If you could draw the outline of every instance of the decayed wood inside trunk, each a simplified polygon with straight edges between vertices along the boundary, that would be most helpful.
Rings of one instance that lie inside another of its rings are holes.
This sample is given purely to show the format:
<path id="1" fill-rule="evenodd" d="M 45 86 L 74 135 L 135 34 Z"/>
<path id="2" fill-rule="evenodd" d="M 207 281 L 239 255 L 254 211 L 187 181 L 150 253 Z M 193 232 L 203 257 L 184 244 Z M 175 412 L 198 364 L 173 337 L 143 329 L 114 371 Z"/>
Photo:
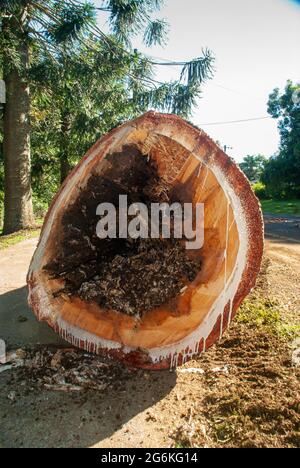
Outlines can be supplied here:
<path id="1" fill-rule="evenodd" d="M 107 168 L 100 174 L 92 173 L 86 185 L 74 202 L 64 213 L 61 222 L 61 238 L 53 257 L 44 268 L 51 278 L 58 280 L 63 284 L 53 293 L 55 297 L 63 296 L 69 299 L 76 297 L 89 303 L 94 303 L 106 310 L 115 310 L 130 316 L 141 317 L 149 311 L 164 304 L 179 295 L 196 278 L 201 266 L 200 258 L 189 258 L 183 240 L 175 239 L 173 234 L 170 239 L 133 239 L 129 236 L 124 239 L 98 239 L 96 232 L 96 227 L 100 217 L 95 214 L 100 203 L 111 203 L 116 207 L 117 215 L 119 208 L 119 195 L 127 195 L 128 206 L 134 203 L 142 203 L 149 208 L 148 231 L 150 237 L 151 203 L 178 202 L 182 204 L 181 193 L 159 176 L 156 162 L 148 155 L 142 154 L 138 147 L 132 144 L 124 147 L 122 151 L 110 155 L 107 159 Z"/>

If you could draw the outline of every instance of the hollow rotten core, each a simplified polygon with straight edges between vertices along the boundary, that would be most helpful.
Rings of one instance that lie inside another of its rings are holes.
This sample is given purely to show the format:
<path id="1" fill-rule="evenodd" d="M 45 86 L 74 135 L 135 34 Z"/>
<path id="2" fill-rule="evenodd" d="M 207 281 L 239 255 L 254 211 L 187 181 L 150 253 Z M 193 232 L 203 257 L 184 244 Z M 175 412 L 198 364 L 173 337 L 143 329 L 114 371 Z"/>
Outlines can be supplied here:
<path id="1" fill-rule="evenodd" d="M 150 203 L 172 203 L 179 200 L 174 200 L 174 192 L 168 184 L 159 177 L 156 164 L 144 155 L 134 146 L 123 147 L 122 152 L 109 155 L 106 159 L 101 174 L 92 173 L 86 185 L 80 192 L 73 204 L 68 207 L 62 216 L 58 243 L 52 258 L 44 268 L 51 278 L 61 280 L 62 287 L 55 292 L 55 296 L 78 297 L 84 301 L 98 304 L 102 309 L 113 310 L 131 316 L 141 317 L 150 310 L 166 303 L 181 293 L 183 289 L 195 279 L 201 267 L 201 260 L 188 258 L 184 242 L 171 236 L 171 239 L 118 239 L 98 239 L 96 228 L 100 218 L 96 213 L 98 205 L 102 203 L 113 203 L 118 213 L 119 203 L 119 195 L 128 195 L 128 205 L 141 202 L 150 207 Z"/>

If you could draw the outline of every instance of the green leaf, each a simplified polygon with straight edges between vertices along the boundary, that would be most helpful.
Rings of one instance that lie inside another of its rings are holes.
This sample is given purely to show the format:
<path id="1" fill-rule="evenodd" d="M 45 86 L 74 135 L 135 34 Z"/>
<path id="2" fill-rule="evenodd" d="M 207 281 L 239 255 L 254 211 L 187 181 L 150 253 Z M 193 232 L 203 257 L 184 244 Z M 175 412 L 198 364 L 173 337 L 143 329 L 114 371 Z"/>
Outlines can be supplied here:
<path id="1" fill-rule="evenodd" d="M 150 22 L 145 31 L 144 36 L 144 42 L 147 47 L 151 47 L 153 45 L 165 45 L 167 41 L 168 25 L 168 23 L 164 20 L 155 20 Z"/>
<path id="2" fill-rule="evenodd" d="M 57 43 L 72 42 L 79 38 L 79 34 L 95 21 L 95 13 L 93 5 L 89 4 L 86 4 L 78 7 L 74 7 L 74 5 L 68 5 L 64 3 L 62 7 L 58 12 L 59 17 L 60 21 L 58 24 L 54 24 L 49 34 Z"/>
<path id="3" fill-rule="evenodd" d="M 181 76 L 181 81 L 185 81 L 188 83 L 195 83 L 193 82 L 203 83 L 206 79 L 211 78 L 214 70 L 213 65 L 214 60 L 215 60 L 213 55 L 211 51 L 207 49 L 202 51 L 203 55 L 200 57 L 189 62 L 184 65 Z"/>

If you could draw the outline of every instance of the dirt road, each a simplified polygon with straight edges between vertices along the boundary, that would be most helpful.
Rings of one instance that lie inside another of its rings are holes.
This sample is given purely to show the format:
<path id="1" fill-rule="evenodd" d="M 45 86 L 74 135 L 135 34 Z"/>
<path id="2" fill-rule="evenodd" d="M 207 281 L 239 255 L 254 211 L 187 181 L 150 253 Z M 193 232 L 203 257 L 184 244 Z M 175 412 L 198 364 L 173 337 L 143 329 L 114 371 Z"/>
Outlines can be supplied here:
<path id="1" fill-rule="evenodd" d="M 0 373 L 0 447 L 180 447 L 184 446 L 229 447 L 300 447 L 299 371 L 292 366 L 292 350 L 286 342 L 260 328 L 235 322 L 220 343 L 209 350 L 205 355 L 176 371 L 168 372 L 147 372 L 125 369 L 116 363 L 92 358 L 91 365 L 106 366 L 105 377 L 108 383 L 102 390 L 85 387 L 83 391 L 61 392 L 48 389 L 44 383 L 58 378 L 53 363 L 57 347 L 62 343 L 48 328 L 36 322 L 26 304 L 25 275 L 36 241 L 31 240 L 0 252 L 0 338 L 5 339 L 12 348 L 38 344 L 55 345 L 55 350 L 46 346 L 46 356 L 37 350 L 33 352 L 30 366 Z M 279 300 L 282 318 L 296 323 L 299 319 L 300 279 L 300 243 L 273 239 L 266 242 L 265 268 L 260 282 L 265 294 Z M 68 361 L 69 370 L 80 374 L 83 368 L 80 356 Z"/>

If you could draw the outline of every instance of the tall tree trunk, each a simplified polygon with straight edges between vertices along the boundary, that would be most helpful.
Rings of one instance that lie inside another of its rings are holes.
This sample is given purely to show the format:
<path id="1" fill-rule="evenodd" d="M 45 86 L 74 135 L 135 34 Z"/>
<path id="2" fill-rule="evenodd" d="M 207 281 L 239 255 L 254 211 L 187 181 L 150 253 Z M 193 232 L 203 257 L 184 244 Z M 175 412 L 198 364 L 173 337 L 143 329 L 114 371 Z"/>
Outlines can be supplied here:
<path id="1" fill-rule="evenodd" d="M 30 139 L 30 124 L 29 117 L 30 105 L 29 86 L 20 75 L 19 71 L 11 64 L 10 58 L 6 55 L 4 63 L 4 79 L 6 84 L 7 94 L 7 102 L 5 106 L 4 117 L 4 140 L 3 144 L 4 158 L 5 182 L 5 195 L 4 234 L 15 232 L 15 231 L 33 226 L 34 222 L 32 203 L 31 180 Z M 22 64 L 22 68 L 25 72 L 28 67 L 29 57 L 27 41 L 20 42 L 19 51 Z"/>
<path id="2" fill-rule="evenodd" d="M 68 158 L 66 154 L 63 154 L 60 159 L 60 177 L 61 185 L 67 177 L 70 172 L 71 168 Z"/>
<path id="3" fill-rule="evenodd" d="M 67 113 L 63 113 L 61 129 L 60 152 L 60 180 L 62 184 L 68 175 L 71 169 L 71 165 L 69 159 L 70 155 L 69 154 L 69 142 L 71 127 L 71 116 Z"/>

